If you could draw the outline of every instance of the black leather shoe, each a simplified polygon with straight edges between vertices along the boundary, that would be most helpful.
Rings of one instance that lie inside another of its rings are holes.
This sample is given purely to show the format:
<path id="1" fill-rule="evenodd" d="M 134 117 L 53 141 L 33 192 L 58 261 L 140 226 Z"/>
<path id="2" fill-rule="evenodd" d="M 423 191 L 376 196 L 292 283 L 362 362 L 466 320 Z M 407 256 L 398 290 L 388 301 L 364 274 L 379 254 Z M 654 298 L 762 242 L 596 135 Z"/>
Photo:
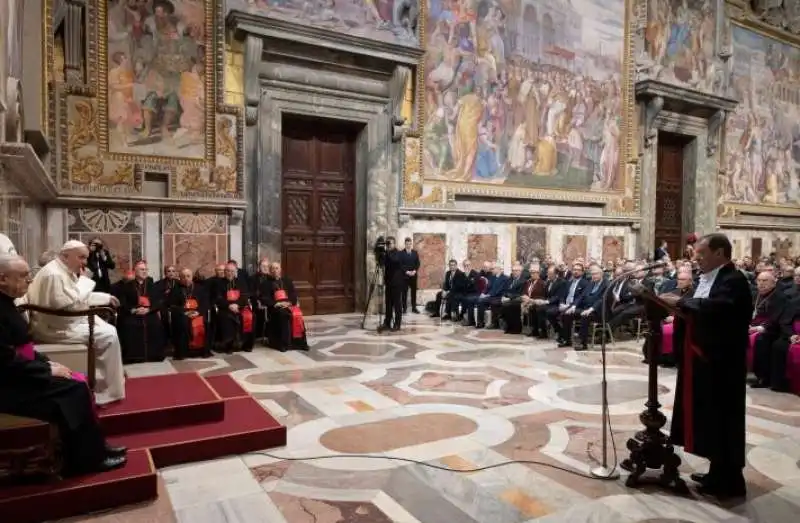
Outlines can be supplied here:
<path id="1" fill-rule="evenodd" d="M 123 456 L 117 456 L 113 457 L 108 457 L 100 464 L 98 468 L 98 472 L 103 472 L 113 470 L 119 468 L 123 466 L 127 463 L 127 457 Z"/>
<path id="2" fill-rule="evenodd" d="M 705 485 L 708 481 L 708 474 L 702 473 L 694 473 L 690 475 L 690 479 L 695 482 L 701 485 Z"/>
<path id="3" fill-rule="evenodd" d="M 746 488 L 744 484 L 727 484 L 719 485 L 711 483 L 703 484 L 698 488 L 698 493 L 702 495 L 712 496 L 718 499 L 729 499 L 746 497 Z"/>
<path id="4" fill-rule="evenodd" d="M 112 446 L 106 443 L 105 448 L 105 452 L 107 456 L 112 457 L 117 457 L 126 455 L 128 450 L 127 447 L 121 446 Z"/>

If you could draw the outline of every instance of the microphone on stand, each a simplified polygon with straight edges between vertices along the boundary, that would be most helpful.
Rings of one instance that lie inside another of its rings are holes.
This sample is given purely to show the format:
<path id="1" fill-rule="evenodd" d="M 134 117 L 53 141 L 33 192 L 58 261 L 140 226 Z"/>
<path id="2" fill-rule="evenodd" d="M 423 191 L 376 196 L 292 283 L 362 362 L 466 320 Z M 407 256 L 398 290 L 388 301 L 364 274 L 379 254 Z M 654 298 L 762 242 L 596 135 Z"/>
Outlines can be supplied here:
<path id="1" fill-rule="evenodd" d="M 609 468 L 608 449 L 608 434 L 610 430 L 610 415 L 608 402 L 607 379 L 606 338 L 604 334 L 601 338 L 601 361 L 602 369 L 601 392 L 602 438 L 602 465 L 591 470 L 591 476 L 600 479 L 617 479 L 620 475 L 616 453 L 616 445 L 612 437 L 611 442 L 614 453 L 614 465 Z M 602 308 L 600 312 L 601 320 L 601 326 L 605 327 L 608 306 L 607 302 L 608 294 L 621 282 L 625 281 L 638 272 L 647 272 L 667 265 L 666 261 L 661 260 L 624 272 L 612 280 L 604 292 L 601 302 Z"/>

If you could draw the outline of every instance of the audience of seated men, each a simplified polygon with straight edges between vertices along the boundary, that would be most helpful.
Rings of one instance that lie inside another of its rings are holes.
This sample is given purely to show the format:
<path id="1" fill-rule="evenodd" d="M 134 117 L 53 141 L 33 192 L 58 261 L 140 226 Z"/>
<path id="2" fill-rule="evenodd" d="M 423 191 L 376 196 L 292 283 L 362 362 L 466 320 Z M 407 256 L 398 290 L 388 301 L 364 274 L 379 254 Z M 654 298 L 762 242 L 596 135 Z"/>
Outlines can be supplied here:
<path id="1" fill-rule="evenodd" d="M 571 320 L 569 329 L 564 329 L 564 317 L 568 310 L 570 310 L 583 293 L 588 283 L 584 276 L 584 266 L 579 263 L 574 263 L 570 274 L 567 279 L 563 293 L 559 298 L 557 306 L 549 308 L 547 312 L 547 319 L 552 329 L 557 334 L 557 342 L 559 345 L 572 344 Z"/>
<path id="2" fill-rule="evenodd" d="M 762 270 L 756 278 L 757 290 L 754 305 L 754 315 L 750 328 L 750 348 L 752 356 L 752 368 L 756 379 L 750 384 L 754 388 L 769 388 L 778 392 L 788 392 L 789 386 L 786 374 L 786 360 L 791 337 L 793 333 L 791 324 L 793 315 L 789 307 L 789 298 L 786 294 L 786 288 L 779 288 L 775 272 L 771 270 Z"/>
<path id="3" fill-rule="evenodd" d="M 166 355 L 166 346 L 165 331 L 161 318 L 164 295 L 160 294 L 152 278 L 148 276 L 148 268 L 146 262 L 138 261 L 134 267 L 132 280 L 121 279 L 115 293 L 120 303 L 117 320 L 117 326 L 121 347 L 124 364 L 164 361 Z"/>
<path id="4" fill-rule="evenodd" d="M 531 335 L 538 336 L 540 331 L 539 318 L 536 307 L 546 302 L 545 297 L 546 291 L 545 284 L 541 277 L 541 267 L 537 264 L 531 263 L 528 268 L 528 277 L 523 286 L 519 297 L 506 301 L 502 306 L 500 315 L 505 327 L 505 333 L 516 334 L 523 332 L 523 321 L 529 328 Z"/>
<path id="5" fill-rule="evenodd" d="M 493 304 L 500 304 L 503 294 L 508 288 L 510 281 L 509 277 L 503 273 L 503 269 L 502 264 L 496 263 L 490 276 L 484 276 L 490 281 L 485 291 L 479 294 L 470 296 L 463 300 L 462 304 L 465 309 L 466 315 L 465 325 L 480 328 L 485 327 L 485 311 Z"/>
<path id="6" fill-rule="evenodd" d="M 37 272 L 26 294 L 28 304 L 54 309 L 71 310 L 82 310 L 92 306 L 119 306 L 118 298 L 106 293 L 94 292 L 95 282 L 81 274 L 86 265 L 89 254 L 89 248 L 81 241 L 71 240 L 64 244 L 57 257 Z M 97 355 L 95 396 L 97 404 L 102 405 L 121 400 L 125 397 L 125 381 L 121 349 L 116 328 L 100 318 L 95 318 L 94 343 Z M 44 343 L 64 343 L 87 344 L 89 340 L 89 322 L 87 317 L 64 317 L 35 313 L 31 317 L 31 329 L 35 340 Z"/>
<path id="7" fill-rule="evenodd" d="M 616 329 L 629 321 L 642 315 L 644 311 L 644 307 L 631 291 L 631 288 L 639 283 L 638 277 L 642 276 L 636 264 L 629 262 L 624 265 L 616 269 L 614 277 L 620 279 L 614 283 L 607 299 L 607 323 L 612 330 Z"/>
<path id="8" fill-rule="evenodd" d="M 520 302 L 523 288 L 526 280 L 523 276 L 523 268 L 521 264 L 515 263 L 512 267 L 511 275 L 507 284 L 506 288 L 501 295 L 500 301 L 491 301 L 489 304 L 491 323 L 488 328 L 496 329 L 500 327 L 502 309 L 505 304 L 516 303 Z M 519 309 L 517 309 L 517 320 L 519 323 Z"/>
<path id="9" fill-rule="evenodd" d="M 659 363 L 666 366 L 673 366 L 675 361 L 673 350 L 673 328 L 674 316 L 669 316 L 662 321 L 662 345 Z M 682 296 L 691 291 L 694 285 L 694 279 L 691 269 L 687 267 L 682 267 L 677 270 L 675 282 L 675 286 L 670 290 L 661 293 L 664 294 L 676 294 Z M 645 364 L 648 360 L 647 349 L 648 345 L 646 341 L 642 348 Z"/>
<path id="10" fill-rule="evenodd" d="M 579 345 L 576 350 L 587 350 L 589 333 L 591 322 L 599 322 L 603 298 L 608 282 L 604 277 L 602 268 L 598 264 L 590 265 L 590 281 L 586 283 L 582 293 L 562 315 L 562 340 L 559 347 L 568 347 L 573 345 L 572 338 L 573 321 L 579 321 Z"/>
<path id="11" fill-rule="evenodd" d="M 0 259 L 0 413 L 33 418 L 57 425 L 61 447 L 60 454 L 63 464 L 62 475 L 67 476 L 110 470 L 125 465 L 125 447 L 112 447 L 107 443 L 95 415 L 92 393 L 85 381 L 73 379 L 73 371 L 52 361 L 36 350 L 24 316 L 18 310 L 15 301 L 25 296 L 31 281 L 31 271 L 25 260 L 15 254 L 1 254 Z"/>

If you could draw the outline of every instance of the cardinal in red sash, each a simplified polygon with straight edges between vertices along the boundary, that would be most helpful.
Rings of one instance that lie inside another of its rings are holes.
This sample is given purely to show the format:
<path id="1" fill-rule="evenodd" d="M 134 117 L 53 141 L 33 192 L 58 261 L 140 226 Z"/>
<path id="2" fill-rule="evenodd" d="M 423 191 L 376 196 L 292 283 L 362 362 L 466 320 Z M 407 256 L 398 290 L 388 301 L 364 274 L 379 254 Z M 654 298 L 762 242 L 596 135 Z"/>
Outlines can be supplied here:
<path id="1" fill-rule="evenodd" d="M 192 271 L 186 268 L 180 271 L 179 285 L 172 290 L 167 300 L 167 304 L 171 318 L 172 340 L 174 351 L 174 359 L 179 360 L 189 357 L 210 357 L 208 326 L 209 298 L 203 287 L 194 283 Z"/>
<path id="2" fill-rule="evenodd" d="M 238 276 L 238 269 L 235 264 L 229 263 L 225 266 L 223 279 L 214 286 L 214 292 L 213 301 L 217 311 L 216 318 L 216 343 L 218 352 L 229 353 L 240 350 L 248 352 L 252 351 L 254 336 L 254 317 L 252 308 L 250 304 L 248 288 L 246 281 Z"/>
<path id="3" fill-rule="evenodd" d="M 117 296 L 120 303 L 117 328 L 122 350 L 122 355 L 124 364 L 160 361 L 165 359 L 165 335 L 160 315 L 161 299 L 157 292 L 152 278 L 148 276 L 148 268 L 145 261 L 140 261 L 135 264 L 132 279 L 124 282 L 119 286 Z"/>
<path id="4" fill-rule="evenodd" d="M 268 323 L 268 338 L 270 346 L 284 352 L 290 349 L 308 350 L 304 318 L 300 308 L 297 294 L 294 285 L 290 279 L 282 275 L 281 263 L 273 262 L 270 266 L 271 279 L 263 299 L 267 307 Z"/>

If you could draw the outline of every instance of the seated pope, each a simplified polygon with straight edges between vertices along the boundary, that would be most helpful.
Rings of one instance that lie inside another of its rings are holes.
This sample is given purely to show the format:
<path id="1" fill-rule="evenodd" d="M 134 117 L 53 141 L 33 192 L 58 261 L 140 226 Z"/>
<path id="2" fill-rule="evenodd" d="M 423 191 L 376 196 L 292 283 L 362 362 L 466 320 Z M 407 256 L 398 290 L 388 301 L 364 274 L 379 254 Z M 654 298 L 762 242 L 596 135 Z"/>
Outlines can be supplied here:
<path id="1" fill-rule="evenodd" d="M 284 352 L 289 349 L 307 350 L 308 346 L 303 315 L 299 306 L 299 300 L 292 280 L 282 274 L 282 268 L 280 263 L 274 262 L 270 266 L 270 279 L 266 294 L 262 297 L 267 308 L 268 322 L 268 341 L 270 346 Z"/>
<path id="2" fill-rule="evenodd" d="M 89 248 L 81 241 L 71 240 L 64 244 L 57 257 L 38 271 L 25 296 L 25 300 L 32 305 L 61 310 L 81 310 L 93 306 L 119 306 L 118 299 L 106 293 L 94 292 L 94 282 L 81 274 L 89 254 Z M 95 398 L 98 406 L 125 399 L 125 381 L 121 350 L 116 328 L 96 316 L 94 331 L 94 345 L 97 353 Z M 69 318 L 35 313 L 31 315 L 31 328 L 34 339 L 42 343 L 87 344 L 89 340 L 89 323 L 86 317 Z"/>
<path id="3" fill-rule="evenodd" d="M 48 360 L 46 356 L 36 351 L 24 316 L 18 310 L 14 300 L 24 296 L 31 281 L 29 265 L 18 255 L 0 254 L 0 413 L 33 418 L 57 425 L 61 444 L 61 456 L 64 467 L 62 474 L 66 476 L 109 470 L 124 465 L 126 448 L 108 446 L 97 420 L 91 392 L 84 379 L 76 379 L 76 373 L 57 363 Z"/>

